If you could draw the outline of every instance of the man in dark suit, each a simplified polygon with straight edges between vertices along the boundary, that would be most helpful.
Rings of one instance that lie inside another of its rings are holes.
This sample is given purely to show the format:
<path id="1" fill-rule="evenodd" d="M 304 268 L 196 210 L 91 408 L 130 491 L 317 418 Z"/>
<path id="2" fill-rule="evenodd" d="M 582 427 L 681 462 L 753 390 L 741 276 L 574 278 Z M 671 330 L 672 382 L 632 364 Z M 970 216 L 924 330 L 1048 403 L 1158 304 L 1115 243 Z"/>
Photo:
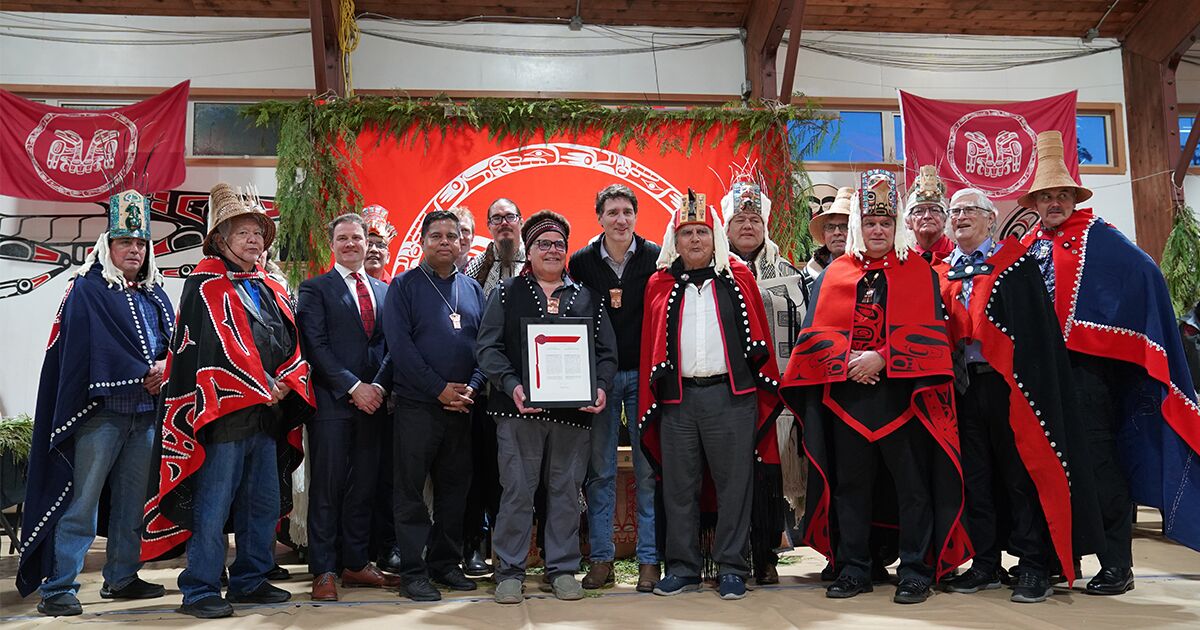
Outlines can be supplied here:
<path id="1" fill-rule="evenodd" d="M 387 418 L 385 401 L 392 378 L 391 362 L 386 349 L 381 316 L 388 285 L 368 275 L 363 268 L 367 248 L 366 225 L 358 214 L 346 214 L 333 219 L 328 229 L 335 260 L 334 269 L 299 285 L 297 319 L 316 385 L 317 413 L 307 427 L 311 475 L 309 519 L 309 567 L 313 577 L 312 600 L 337 601 L 335 574 L 341 568 L 342 586 L 398 587 L 400 578 L 384 574 L 369 561 L 368 543 L 379 460 L 379 444 Z"/>

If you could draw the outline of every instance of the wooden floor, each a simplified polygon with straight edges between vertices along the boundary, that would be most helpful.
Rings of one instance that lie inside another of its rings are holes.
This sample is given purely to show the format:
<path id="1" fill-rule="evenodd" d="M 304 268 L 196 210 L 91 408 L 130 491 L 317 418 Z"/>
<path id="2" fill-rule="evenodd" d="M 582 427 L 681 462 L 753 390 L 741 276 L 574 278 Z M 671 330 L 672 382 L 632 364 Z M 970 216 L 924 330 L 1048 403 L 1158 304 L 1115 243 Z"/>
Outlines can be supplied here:
<path id="1" fill-rule="evenodd" d="M 580 602 L 561 602 L 539 590 L 534 576 L 527 583 L 527 599 L 522 605 L 502 606 L 491 602 L 491 582 L 482 582 L 480 591 L 466 596 L 449 596 L 440 603 L 416 604 L 385 590 L 342 589 L 342 601 L 317 605 L 308 600 L 309 579 L 305 567 L 282 560 L 295 577 L 278 585 L 295 593 L 293 602 L 268 606 L 239 606 L 233 618 L 203 622 L 173 613 L 181 599 L 175 583 L 180 561 L 148 565 L 141 573 L 142 578 L 168 586 L 166 598 L 115 603 L 99 598 L 104 541 L 98 541 L 87 559 L 80 597 L 85 609 L 84 616 L 54 620 L 37 615 L 37 595 L 22 600 L 14 590 L 15 559 L 4 544 L 0 562 L 0 628 L 64 627 L 68 624 L 117 625 L 139 629 L 200 627 L 209 628 L 293 628 L 319 630 L 354 628 L 550 628 L 748 628 L 884 628 L 888 630 L 915 627 L 972 628 L 1069 628 L 1073 630 L 1100 630 L 1108 628 L 1200 628 L 1200 554 L 1157 537 L 1158 513 L 1142 510 L 1134 544 L 1136 588 L 1125 596 L 1112 598 L 1092 597 L 1079 592 L 1085 581 L 1077 582 L 1074 590 L 1059 589 L 1047 603 L 1011 604 L 1007 588 L 970 595 L 937 593 L 922 605 L 902 606 L 891 603 L 892 586 L 877 586 L 875 591 L 849 600 L 826 600 L 818 574 L 825 561 L 809 549 L 792 551 L 780 567 L 781 585 L 755 588 L 743 601 L 721 601 L 711 588 L 671 598 L 637 593 L 628 584 L 592 593 Z M 1085 580 L 1099 569 L 1094 558 L 1083 559 Z"/>

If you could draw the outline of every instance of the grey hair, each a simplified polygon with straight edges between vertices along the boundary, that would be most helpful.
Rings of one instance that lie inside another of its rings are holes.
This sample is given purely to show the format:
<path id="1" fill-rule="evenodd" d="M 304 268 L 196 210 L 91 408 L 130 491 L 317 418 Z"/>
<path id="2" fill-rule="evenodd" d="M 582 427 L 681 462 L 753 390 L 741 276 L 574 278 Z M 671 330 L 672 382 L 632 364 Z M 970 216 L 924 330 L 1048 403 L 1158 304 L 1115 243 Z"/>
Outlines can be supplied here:
<path id="1" fill-rule="evenodd" d="M 994 236 L 999 224 L 999 215 L 998 210 L 990 198 L 980 189 L 968 187 L 957 191 L 952 197 L 947 212 L 947 218 L 944 229 L 945 234 L 953 240 L 953 230 L 948 210 L 955 207 L 958 202 L 966 199 L 970 205 L 984 209 L 990 213 L 993 221 L 988 233 L 989 237 Z"/>

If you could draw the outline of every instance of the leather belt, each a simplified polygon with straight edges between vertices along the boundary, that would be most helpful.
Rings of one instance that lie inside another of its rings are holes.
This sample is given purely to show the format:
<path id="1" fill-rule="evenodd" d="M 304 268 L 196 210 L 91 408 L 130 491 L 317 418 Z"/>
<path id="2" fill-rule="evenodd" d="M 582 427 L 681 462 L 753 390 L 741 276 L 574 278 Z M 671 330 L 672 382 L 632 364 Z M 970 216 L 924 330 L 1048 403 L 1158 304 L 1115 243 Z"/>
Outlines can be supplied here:
<path id="1" fill-rule="evenodd" d="M 699 377 L 683 377 L 682 380 L 683 385 L 697 387 L 706 387 L 728 382 L 728 374 L 720 374 L 718 375 Z"/>

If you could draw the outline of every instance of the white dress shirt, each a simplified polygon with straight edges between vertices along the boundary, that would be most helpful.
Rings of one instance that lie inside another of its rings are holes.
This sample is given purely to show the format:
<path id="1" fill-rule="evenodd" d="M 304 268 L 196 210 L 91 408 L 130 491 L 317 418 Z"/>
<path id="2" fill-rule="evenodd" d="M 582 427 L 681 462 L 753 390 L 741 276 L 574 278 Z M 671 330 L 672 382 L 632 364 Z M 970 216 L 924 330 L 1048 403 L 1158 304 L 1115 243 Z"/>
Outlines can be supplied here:
<path id="1" fill-rule="evenodd" d="M 334 268 L 342 277 L 350 294 L 352 302 L 358 310 L 361 318 L 362 311 L 358 296 L 357 285 L 358 281 L 350 275 L 357 270 L 352 270 L 340 264 L 335 262 Z M 376 321 L 378 326 L 378 308 L 370 282 L 369 277 L 365 271 L 365 268 L 360 267 L 357 271 L 365 286 L 372 305 L 372 309 L 376 316 Z M 355 383 L 347 392 L 352 394 L 361 382 Z M 382 392 L 384 388 L 378 384 L 373 384 Z"/>
<path id="2" fill-rule="evenodd" d="M 694 283 L 687 283 L 683 290 L 682 309 L 680 323 L 679 356 L 681 376 L 685 378 L 706 377 L 728 373 L 725 348 L 717 312 L 717 306 L 713 279 L 705 280 L 699 289 Z"/>

